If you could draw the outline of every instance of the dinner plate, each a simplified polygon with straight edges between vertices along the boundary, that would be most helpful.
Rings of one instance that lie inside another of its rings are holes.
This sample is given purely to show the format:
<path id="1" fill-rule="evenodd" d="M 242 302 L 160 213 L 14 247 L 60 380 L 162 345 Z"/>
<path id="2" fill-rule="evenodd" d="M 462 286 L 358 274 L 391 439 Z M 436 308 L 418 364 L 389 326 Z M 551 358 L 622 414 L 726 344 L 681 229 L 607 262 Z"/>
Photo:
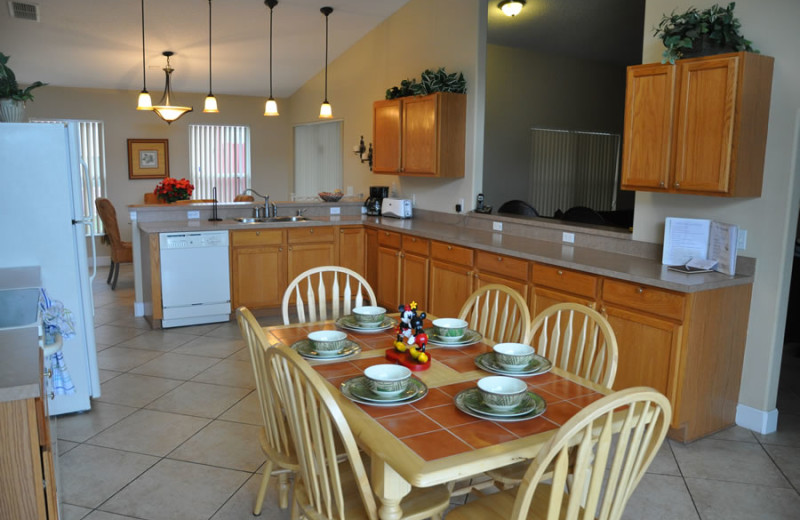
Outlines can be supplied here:
<path id="1" fill-rule="evenodd" d="M 534 393 L 529 391 L 528 395 L 533 401 L 534 405 L 533 409 L 526 413 L 518 415 L 508 416 L 495 415 L 501 412 L 492 411 L 492 414 L 478 411 L 470 407 L 467 403 L 471 403 L 477 407 L 480 406 L 474 403 L 482 402 L 482 398 L 477 387 L 473 387 L 464 390 L 458 393 L 454 398 L 456 407 L 463 412 L 467 414 L 478 418 L 500 422 L 514 422 L 532 419 L 544 413 L 546 409 L 546 403 L 542 397 Z"/>
<path id="2" fill-rule="evenodd" d="M 335 360 L 340 360 L 357 354 L 361 351 L 361 347 L 357 343 L 347 340 L 346 346 L 338 353 L 331 355 L 322 355 L 318 354 L 311 341 L 307 338 L 296 342 L 290 346 L 291 348 L 299 353 L 304 358 L 322 361 Z"/>
<path id="3" fill-rule="evenodd" d="M 380 396 L 371 391 L 368 386 L 365 376 L 356 376 L 341 383 L 341 391 L 345 396 L 353 401 L 358 403 L 376 406 L 396 406 L 408 404 L 415 402 L 423 398 L 428 392 L 427 386 L 421 381 L 413 377 L 409 379 L 409 384 L 406 390 L 397 396 Z"/>
<path id="4" fill-rule="evenodd" d="M 479 391 L 465 394 L 463 402 L 470 409 L 475 412 L 496 417 L 513 417 L 527 414 L 533 411 L 537 405 L 532 393 L 530 392 L 523 396 L 519 404 L 515 407 L 511 409 L 502 411 L 493 409 L 485 404 Z"/>
<path id="5" fill-rule="evenodd" d="M 519 376 L 527 376 L 543 374 L 550 371 L 552 367 L 552 363 L 546 358 L 535 354 L 528 365 L 519 370 L 509 370 L 504 368 L 497 363 L 495 353 L 493 352 L 487 352 L 477 356 L 474 361 L 478 367 L 487 371 L 504 375 Z"/>
<path id="6" fill-rule="evenodd" d="M 428 335 L 428 344 L 446 347 L 461 347 L 471 345 L 480 341 L 483 339 L 481 334 L 471 329 L 466 329 L 464 336 L 457 341 L 443 341 L 436 335 L 433 327 L 424 329 L 424 333 Z"/>
<path id="7" fill-rule="evenodd" d="M 336 320 L 336 325 L 342 328 L 363 333 L 372 333 L 387 330 L 397 325 L 397 321 L 393 318 L 386 316 L 383 321 L 383 322 L 376 326 L 368 327 L 363 326 L 358 323 L 353 315 L 345 315 Z"/>

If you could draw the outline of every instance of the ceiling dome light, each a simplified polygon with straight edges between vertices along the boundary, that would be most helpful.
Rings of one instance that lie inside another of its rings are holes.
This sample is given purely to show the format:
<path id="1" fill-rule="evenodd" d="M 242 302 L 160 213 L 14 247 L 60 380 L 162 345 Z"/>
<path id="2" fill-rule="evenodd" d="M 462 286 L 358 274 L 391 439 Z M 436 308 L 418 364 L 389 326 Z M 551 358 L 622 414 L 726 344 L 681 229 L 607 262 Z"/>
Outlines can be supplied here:
<path id="1" fill-rule="evenodd" d="M 498 5 L 498 7 L 506 16 L 513 17 L 520 13 L 522 9 L 525 4 L 525 0 L 502 0 Z"/>
<path id="2" fill-rule="evenodd" d="M 322 7 L 320 10 L 325 17 L 326 30 L 325 37 L 325 81 L 324 100 L 320 108 L 319 118 L 324 119 L 332 118 L 332 108 L 327 98 L 327 92 L 328 46 L 328 22 L 329 16 L 333 11 L 333 7 Z"/>
<path id="3" fill-rule="evenodd" d="M 278 116 L 279 114 L 277 103 L 273 97 L 272 82 L 272 43 L 273 23 L 272 25 L 273 17 L 273 8 L 278 4 L 278 0 L 265 0 L 265 4 L 268 6 L 270 14 L 269 21 L 269 68 L 270 82 L 269 97 L 266 102 L 264 116 Z"/>
<path id="4" fill-rule="evenodd" d="M 192 107 L 173 105 L 171 103 L 171 73 L 175 70 L 171 68 L 169 58 L 175 54 L 171 51 L 165 51 L 162 53 L 167 59 L 167 64 L 164 69 L 166 76 L 166 81 L 164 93 L 158 105 L 153 105 L 153 110 L 161 119 L 170 124 L 189 112 L 193 111 Z"/>

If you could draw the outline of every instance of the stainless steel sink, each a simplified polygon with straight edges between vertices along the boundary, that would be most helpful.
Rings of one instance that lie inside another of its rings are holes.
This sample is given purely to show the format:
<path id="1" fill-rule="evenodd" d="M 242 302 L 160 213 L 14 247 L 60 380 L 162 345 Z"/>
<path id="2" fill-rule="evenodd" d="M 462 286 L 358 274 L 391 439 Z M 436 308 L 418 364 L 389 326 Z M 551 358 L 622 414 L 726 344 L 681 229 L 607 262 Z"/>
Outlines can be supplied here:
<path id="1" fill-rule="evenodd" d="M 240 218 L 234 218 L 234 220 L 240 223 L 246 224 L 257 223 L 262 223 L 269 222 L 269 219 L 265 218 L 242 217 L 238 217 Z"/>
<path id="2" fill-rule="evenodd" d="M 249 217 L 242 217 L 234 218 L 235 221 L 244 224 L 266 223 L 275 222 L 282 223 L 301 222 L 312 220 L 304 216 L 276 216 L 274 217 L 263 218 Z"/>

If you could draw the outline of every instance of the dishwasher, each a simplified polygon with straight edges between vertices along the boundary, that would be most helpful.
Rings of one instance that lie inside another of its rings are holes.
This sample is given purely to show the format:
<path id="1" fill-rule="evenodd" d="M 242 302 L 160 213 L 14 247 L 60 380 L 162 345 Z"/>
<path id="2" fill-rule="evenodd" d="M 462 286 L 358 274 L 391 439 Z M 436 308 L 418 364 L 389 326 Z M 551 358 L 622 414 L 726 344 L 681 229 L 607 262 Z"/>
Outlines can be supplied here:
<path id="1" fill-rule="evenodd" d="M 164 328 L 208 323 L 223 322 L 230 320 L 231 306 L 229 272 L 229 247 L 227 231 L 211 231 L 207 232 L 176 232 L 159 234 L 162 302 L 163 317 L 162 324 Z"/>

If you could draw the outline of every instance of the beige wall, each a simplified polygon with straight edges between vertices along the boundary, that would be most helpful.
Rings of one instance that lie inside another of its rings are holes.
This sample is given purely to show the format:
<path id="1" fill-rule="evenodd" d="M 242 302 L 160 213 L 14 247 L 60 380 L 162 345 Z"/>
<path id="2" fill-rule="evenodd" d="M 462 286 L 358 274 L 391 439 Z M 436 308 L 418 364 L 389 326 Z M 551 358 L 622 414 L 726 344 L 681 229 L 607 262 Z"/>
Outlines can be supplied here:
<path id="1" fill-rule="evenodd" d="M 100 120 L 104 122 L 106 158 L 107 194 L 117 210 L 124 240 L 130 240 L 130 230 L 125 212 L 128 204 L 142 204 L 144 193 L 154 189 L 159 180 L 128 180 L 127 138 L 165 138 L 169 140 L 170 176 L 189 178 L 189 124 L 226 124 L 249 125 L 251 132 L 251 149 L 252 187 L 261 193 L 270 194 L 274 200 L 288 200 L 291 145 L 291 135 L 288 117 L 268 118 L 263 116 L 264 98 L 218 95 L 220 114 L 202 114 L 203 94 L 176 93 L 175 98 L 180 102 L 193 105 L 195 110 L 169 126 L 151 112 L 134 110 L 138 92 L 56 87 L 49 86 L 35 90 L 35 101 L 28 104 L 27 116 L 33 118 L 55 118 Z M 160 95 L 158 86 L 151 86 L 151 93 L 157 101 Z M 288 114 L 288 102 L 278 99 L 282 110 Z"/>
<path id="2" fill-rule="evenodd" d="M 757 265 L 739 403 L 763 411 L 775 409 L 789 283 L 791 271 L 791 255 L 798 214 L 799 188 L 796 152 L 798 148 L 798 110 L 800 106 L 800 34 L 797 30 L 797 23 L 800 18 L 800 3 L 795 0 L 737 0 L 735 12 L 742 24 L 742 33 L 764 54 L 775 58 L 769 129 L 762 196 L 755 199 L 724 199 L 698 196 L 637 193 L 634 227 L 634 239 L 662 243 L 664 218 L 668 216 L 710 218 L 735 224 L 748 230 L 746 255 L 756 257 Z M 645 13 L 643 63 L 660 61 L 663 45 L 653 37 L 651 28 L 659 22 L 663 13 L 686 10 L 693 3 L 670 0 L 648 0 Z"/>
<path id="3" fill-rule="evenodd" d="M 530 131 L 532 127 L 622 134 L 624 114 L 625 84 L 625 66 L 590 61 L 548 54 L 538 51 L 488 44 L 486 63 L 486 103 L 484 155 L 484 192 L 487 204 L 499 207 L 503 202 L 513 199 L 527 199 L 529 179 L 530 149 Z"/>
<path id="4" fill-rule="evenodd" d="M 464 198 L 467 209 L 474 207 L 475 187 L 481 185 L 483 110 L 481 58 L 486 37 L 478 37 L 485 29 L 486 12 L 485 0 L 412 0 L 328 65 L 328 98 L 332 106 L 334 118 L 343 120 L 343 169 L 344 187 L 353 185 L 354 193 L 367 193 L 369 185 L 394 185 L 408 198 L 415 194 L 418 208 L 453 211 L 458 198 Z M 454 180 L 420 179 L 372 174 L 366 164 L 361 164 L 351 151 L 363 134 L 366 143 L 372 142 L 372 102 L 384 98 L 386 89 L 399 84 L 403 79 L 418 78 L 426 68 L 435 69 L 445 66 L 448 73 L 463 72 L 466 79 L 468 92 L 466 173 L 464 179 Z M 291 96 L 289 105 L 293 123 L 317 121 L 324 90 L 324 78 L 321 72 Z M 336 38 L 335 12 L 330 21 L 330 38 Z"/>

